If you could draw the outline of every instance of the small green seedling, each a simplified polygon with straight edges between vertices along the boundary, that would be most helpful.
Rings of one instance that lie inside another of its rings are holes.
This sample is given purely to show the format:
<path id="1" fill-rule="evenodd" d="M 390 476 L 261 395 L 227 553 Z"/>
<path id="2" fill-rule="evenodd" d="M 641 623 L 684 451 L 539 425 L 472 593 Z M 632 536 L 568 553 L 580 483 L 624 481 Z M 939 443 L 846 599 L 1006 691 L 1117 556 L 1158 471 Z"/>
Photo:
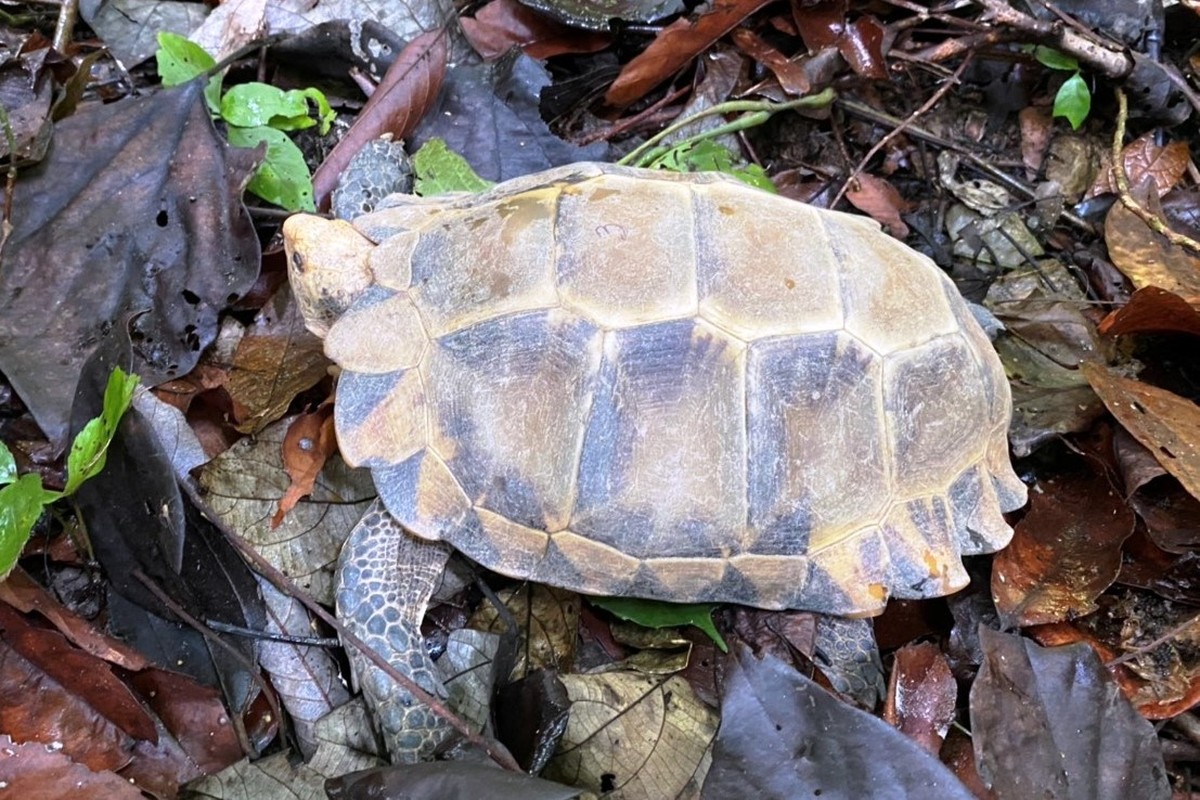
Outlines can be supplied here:
<path id="1" fill-rule="evenodd" d="M 688 139 L 653 158 L 646 166 L 676 172 L 720 172 L 734 177 L 751 186 L 773 193 L 778 192 L 762 167 L 756 164 L 742 166 L 736 163 L 734 155 L 724 146 L 710 139 Z"/>
<path id="2" fill-rule="evenodd" d="M 100 473 L 105 464 L 107 450 L 121 418 L 130 405 L 138 380 L 137 375 L 128 375 L 117 367 L 110 376 L 104 396 L 101 416 L 90 420 L 73 441 L 67 460 L 67 482 L 62 492 L 45 489 L 38 475 L 30 473 L 18 477 L 15 460 L 10 450 L 0 441 L 0 556 L 0 582 L 11 572 L 35 525 L 47 505 L 75 493 L 84 482 Z"/>
<path id="3" fill-rule="evenodd" d="M 269 85 L 255 82 L 238 85 L 221 94 L 221 75 L 214 75 L 206 85 L 205 100 L 212 114 L 225 122 L 230 143 L 238 147 L 252 148 L 266 142 L 266 155 L 247 188 L 255 195 L 289 210 L 315 211 L 311 174 L 300 150 L 284 132 L 316 126 L 322 136 L 328 132 L 336 116 L 322 92 L 313 88 L 285 91 Z M 159 33 L 156 57 L 159 74 L 165 86 L 178 85 L 199 77 L 216 66 L 215 60 L 198 45 L 177 34 Z M 316 106 L 316 119 L 312 114 L 309 102 Z"/>
<path id="4" fill-rule="evenodd" d="M 478 193 L 490 188 L 493 184 L 477 175 L 466 160 L 460 155 L 451 151 L 443 139 L 435 138 L 425 143 L 412 157 L 412 164 L 415 177 L 414 191 L 418 196 L 429 197 L 455 192 Z"/>
<path id="5" fill-rule="evenodd" d="M 1053 70 L 1073 73 L 1061 86 L 1056 95 L 1053 110 L 1054 117 L 1065 117 L 1074 130 L 1078 130 L 1089 114 L 1091 105 L 1091 94 L 1087 84 L 1082 76 L 1079 64 L 1075 58 L 1048 47 L 1037 46 L 1032 49 L 1033 56 L 1043 65 Z"/>

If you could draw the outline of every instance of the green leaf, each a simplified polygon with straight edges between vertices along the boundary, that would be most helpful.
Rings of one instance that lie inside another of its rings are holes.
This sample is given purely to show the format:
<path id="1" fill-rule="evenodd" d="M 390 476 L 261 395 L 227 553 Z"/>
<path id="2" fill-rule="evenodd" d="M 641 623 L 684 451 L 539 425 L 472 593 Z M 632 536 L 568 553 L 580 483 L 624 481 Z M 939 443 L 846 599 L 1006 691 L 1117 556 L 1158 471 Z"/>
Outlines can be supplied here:
<path id="1" fill-rule="evenodd" d="M 44 506 L 60 497 L 59 493 L 45 490 L 38 475 L 30 472 L 0 489 L 0 580 L 6 578 L 13 568 L 37 521 L 43 512 Z"/>
<path id="2" fill-rule="evenodd" d="M 622 619 L 650 628 L 676 627 L 683 625 L 691 625 L 698 628 L 710 637 L 722 652 L 728 652 L 727 645 L 713 624 L 711 614 L 716 606 L 711 604 L 679 604 L 633 598 L 602 598 L 590 597 L 589 601 Z"/>
<path id="3" fill-rule="evenodd" d="M 183 84 L 204 74 L 216 66 L 216 62 L 203 48 L 184 37 L 173 33 L 161 32 L 156 36 L 160 48 L 155 54 L 158 72 L 164 86 L 174 86 Z M 213 113 L 218 113 L 220 103 L 221 75 L 216 75 L 210 79 L 205 89 L 206 104 Z"/>
<path id="4" fill-rule="evenodd" d="M 456 192 L 478 193 L 492 187 L 492 183 L 479 177 L 463 158 L 449 149 L 444 140 L 435 138 L 430 140 L 415 153 L 412 160 L 415 177 L 415 194 L 427 197 Z"/>
<path id="5" fill-rule="evenodd" d="M 1054 117 L 1065 117 L 1070 123 L 1076 131 L 1086 119 L 1090 112 L 1091 100 L 1091 94 L 1086 82 L 1080 73 L 1076 73 L 1061 86 L 1055 98 L 1053 113 Z"/>
<path id="6" fill-rule="evenodd" d="M 1063 71 L 1079 71 L 1079 65 L 1077 59 L 1052 48 L 1037 45 L 1033 50 L 1034 57 L 1042 64 L 1051 69 Z"/>
<path id="7" fill-rule="evenodd" d="M 17 479 L 17 469 L 15 460 L 9 448 L 2 442 L 0 442 L 0 485 L 6 485 L 11 483 Z"/>
<path id="8" fill-rule="evenodd" d="M 726 147 L 710 139 L 692 139 L 677 145 L 651 161 L 650 166 L 677 172 L 705 172 L 714 171 L 730 175 L 751 186 L 777 194 L 777 189 L 760 166 L 753 164 L 742 166 L 737 164 L 733 155 Z"/>
<path id="9" fill-rule="evenodd" d="M 293 90 L 300 93 L 309 100 L 316 104 L 318 112 L 319 135 L 327 135 L 336 117 L 336 113 L 332 108 L 323 92 L 315 88 L 310 87 L 302 90 Z"/>
<path id="10" fill-rule="evenodd" d="M 321 123 L 321 134 L 327 133 L 335 115 L 322 93 L 315 89 L 285 91 L 263 83 L 252 82 L 232 87 L 221 99 L 220 116 L 229 124 L 245 128 L 264 126 L 283 131 L 301 130 Z M 308 102 L 310 98 L 318 105 L 320 120 L 312 119 Z"/>
<path id="11" fill-rule="evenodd" d="M 129 375 L 119 368 L 115 368 L 109 378 L 103 401 L 102 416 L 90 420 L 74 439 L 67 460 L 67 480 L 63 495 L 72 495 L 82 483 L 98 474 L 104 467 L 108 447 L 111 442 L 121 418 L 129 406 L 138 382 L 137 375 Z"/>
<path id="12" fill-rule="evenodd" d="M 301 151 L 283 132 L 264 126 L 245 128 L 230 126 L 227 131 L 230 143 L 237 147 L 254 148 L 264 141 L 267 145 L 266 156 L 247 187 L 249 191 L 261 198 L 291 211 L 315 211 L 311 174 Z"/>

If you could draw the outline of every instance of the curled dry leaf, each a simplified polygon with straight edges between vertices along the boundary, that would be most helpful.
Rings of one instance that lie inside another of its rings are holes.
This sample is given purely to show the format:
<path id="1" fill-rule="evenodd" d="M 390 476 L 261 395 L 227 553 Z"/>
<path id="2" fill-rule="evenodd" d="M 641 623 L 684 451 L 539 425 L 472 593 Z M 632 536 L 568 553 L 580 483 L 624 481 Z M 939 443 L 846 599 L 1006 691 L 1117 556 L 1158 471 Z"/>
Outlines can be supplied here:
<path id="1" fill-rule="evenodd" d="M 1187 141 L 1179 140 L 1160 145 L 1155 142 L 1155 132 L 1150 131 L 1124 147 L 1121 155 L 1123 164 L 1130 186 L 1137 186 L 1146 181 L 1152 182 L 1160 198 L 1173 188 L 1186 173 L 1190 158 Z M 1117 193 L 1117 185 L 1111 164 L 1097 176 L 1096 181 L 1087 193 L 1088 197 Z"/>
<path id="2" fill-rule="evenodd" d="M 1200 408 L 1193 402 L 1165 390 L 1117 374 L 1097 364 L 1083 364 L 1080 369 L 1113 416 L 1140 442 L 1147 447 L 1167 472 L 1174 476 L 1192 496 L 1200 499 Z"/>
<path id="3" fill-rule="evenodd" d="M 539 584 L 524 584 L 519 587 L 501 592 L 498 595 L 520 627 L 524 643 L 513 669 L 513 676 L 520 677 L 534 670 L 545 668 L 566 671 L 572 670 L 575 659 L 575 648 L 578 637 L 580 600 L 576 593 Z M 468 627 L 487 632 L 502 634 L 507 630 L 505 622 L 490 603 L 482 605 L 468 623 Z"/>
<path id="4" fill-rule="evenodd" d="M 1110 313 L 1098 326 L 1099 333 L 1109 335 L 1123 335 L 1148 332 L 1178 332 L 1200 335 L 1200 307 L 1191 304 L 1177 295 L 1156 286 L 1146 286 L 1135 291 L 1126 305 Z"/>
<path id="5" fill-rule="evenodd" d="M 333 407 L 326 404 L 313 413 L 300 415 L 293 420 L 284 438 L 282 450 L 283 465 L 290 479 L 288 489 L 280 500 L 278 509 L 272 520 L 272 528 L 278 527 L 284 517 L 300 500 L 313 492 L 316 481 L 327 460 L 337 451 L 337 442 L 334 430 Z"/>
<path id="6" fill-rule="evenodd" d="M 901 213 L 908 210 L 909 205 L 887 180 L 866 174 L 861 174 L 854 179 L 846 193 L 846 198 L 858 209 L 869 215 L 884 226 L 892 236 L 902 240 L 908 235 L 909 229 L 901 217 Z"/>

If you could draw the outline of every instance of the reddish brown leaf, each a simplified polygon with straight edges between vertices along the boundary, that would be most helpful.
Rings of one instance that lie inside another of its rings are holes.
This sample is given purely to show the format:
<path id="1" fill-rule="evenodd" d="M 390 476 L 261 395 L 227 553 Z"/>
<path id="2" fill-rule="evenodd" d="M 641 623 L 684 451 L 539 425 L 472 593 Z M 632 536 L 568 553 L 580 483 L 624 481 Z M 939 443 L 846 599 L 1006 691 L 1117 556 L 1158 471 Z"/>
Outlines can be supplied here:
<path id="1" fill-rule="evenodd" d="M 737 28 L 733 33 L 732 38 L 734 42 L 743 52 L 769 69 L 775 76 L 781 88 L 790 95 L 802 96 L 811 89 L 811 83 L 802 63 L 789 59 L 763 39 L 747 28 Z"/>
<path id="2" fill-rule="evenodd" d="M 994 794 L 984 785 L 976 767 L 974 748 L 971 739 L 958 728 L 952 728 L 940 753 L 941 759 L 978 800 L 994 800 Z"/>
<path id="3" fill-rule="evenodd" d="M 883 718 L 915 741 L 934 756 L 938 754 L 947 731 L 955 716 L 957 701 L 957 683 L 944 656 L 934 644 L 921 643 L 904 647 L 896 652 Z"/>
<path id="4" fill-rule="evenodd" d="M 605 100 L 609 105 L 622 108 L 643 97 L 648 91 L 672 76 L 697 56 L 753 13 L 767 4 L 768 0 L 716 0 L 711 10 L 694 20 L 679 19 L 662 30 L 651 44 L 640 54 L 626 64 L 606 94 Z"/>
<path id="5" fill-rule="evenodd" d="M 1032 106 L 1028 106 L 1020 111 L 1018 115 L 1021 135 L 1021 152 L 1027 178 L 1034 181 L 1040 171 L 1050 143 L 1053 129 L 1053 118 L 1049 110 Z"/>
<path id="6" fill-rule="evenodd" d="M 1190 157 L 1188 145 L 1185 140 L 1177 140 L 1161 146 L 1156 143 L 1154 132 L 1148 132 L 1123 148 L 1122 159 L 1130 187 L 1140 185 L 1148 178 L 1152 182 L 1160 198 L 1173 188 L 1186 172 Z M 1088 197 L 1117 192 L 1116 182 L 1110 166 L 1098 175 L 1096 182 L 1088 192 Z"/>
<path id="7" fill-rule="evenodd" d="M 1179 332 L 1200 335 L 1200 310 L 1177 295 L 1154 286 L 1146 286 L 1134 292 L 1126 305 L 1109 314 L 1098 326 L 1099 333 L 1107 335 L 1123 335 L 1147 332 Z"/>
<path id="8" fill-rule="evenodd" d="M 201 685 L 188 676 L 155 668 L 149 668 L 131 677 L 131 682 L 144 697 L 193 764 L 205 773 L 216 772 L 241 759 L 244 754 L 218 689 Z"/>
<path id="9" fill-rule="evenodd" d="M 305 327 L 305 320 L 289 288 L 286 284 L 260 312 L 237 346 L 227 384 L 227 391 L 235 404 L 238 420 L 237 429 L 245 433 L 255 433 L 271 422 L 283 416 L 297 393 L 313 386 L 326 375 L 327 363 L 321 341 Z"/>
<path id="10" fill-rule="evenodd" d="M 96 772 L 73 760 L 58 748 L 37 742 L 16 743 L 6 734 L 0 734 L 0 784 L 8 797 L 24 800 L 61 800 L 66 797 L 75 800 L 146 800 L 137 786 L 111 772 Z"/>
<path id="11" fill-rule="evenodd" d="M 25 571 L 18 566 L 0 585 L 0 603 L 6 603 L 26 613 L 35 611 L 51 623 L 75 645 L 95 656 L 130 671 L 142 670 L 148 666 L 147 660 L 139 653 L 121 641 L 110 637 L 97 630 L 92 623 L 80 617 L 60 604 L 45 588 L 33 581 Z"/>
<path id="12" fill-rule="evenodd" d="M 1095 599 L 1114 581 L 1120 567 L 1121 545 L 1132 532 L 1135 518 L 1118 492 L 1113 489 L 1102 470 L 1084 469 L 1037 483 L 1040 491 L 1031 491 L 1029 513 L 1015 526 L 1013 541 L 994 560 L 991 586 L 997 609 L 1006 627 L 1043 624 L 1089 613 L 1096 608 Z"/>
<path id="13" fill-rule="evenodd" d="M 337 449 L 331 405 L 325 405 L 313 413 L 299 415 L 289 427 L 283 443 L 283 462 L 291 482 L 272 520 L 272 527 L 276 527 L 282 522 L 285 515 L 304 497 L 312 493 L 317 478 L 326 461 Z"/>
<path id="14" fill-rule="evenodd" d="M 57 743 L 65 755 L 95 771 L 118 769 L 129 761 L 129 751 L 135 741 L 100 714 L 77 694 L 69 690 L 11 647 L 4 638 L 0 636 L 0 693 L 6 700 L 0 704 L 0 729 L 17 740 L 25 742 Z M 75 681 L 91 676 L 86 673 Z"/>
<path id="15" fill-rule="evenodd" d="M 800 35 L 807 49 L 812 52 L 837 45 L 845 30 L 847 5 L 846 0 L 825 0 L 812 4 L 793 3 L 793 15 Z"/>
<path id="16" fill-rule="evenodd" d="M 909 205 L 888 181 L 871 175 L 863 174 L 856 177 L 854 183 L 846 193 L 847 200 L 857 208 L 881 223 L 894 238 L 905 239 L 909 229 L 900 216 L 901 212 L 908 210 Z"/>
<path id="17" fill-rule="evenodd" d="M 1113 205 L 1105 220 L 1105 239 L 1112 262 L 1138 289 L 1153 286 L 1177 295 L 1191 305 L 1200 307 L 1200 259 L 1168 241 L 1161 235 L 1153 231 L 1134 213 L 1119 202 Z M 1145 201 L 1153 213 L 1157 208 L 1156 201 L 1144 195 L 1138 198 Z"/>
<path id="18" fill-rule="evenodd" d="M 887 79 L 888 75 L 883 52 L 885 29 L 877 20 L 869 16 L 864 16 L 849 25 L 839 43 L 839 51 L 855 73 L 861 76 L 881 80 Z"/>
<path id="19" fill-rule="evenodd" d="M 608 47 L 613 41 L 610 34 L 573 28 L 514 0 L 492 0 L 469 17 L 459 17 L 463 31 L 473 48 L 486 60 L 494 60 L 503 56 L 513 47 L 521 47 L 529 57 L 540 60 L 567 53 L 592 53 Z"/>
<path id="20" fill-rule="evenodd" d="M 421 35 L 411 41 L 397 57 L 347 133 L 328 155 L 313 176 L 315 202 L 318 208 L 327 208 L 330 194 L 352 158 L 365 144 L 389 132 L 399 139 L 409 134 L 436 99 L 444 77 L 448 52 L 446 30 L 436 30 Z"/>
<path id="21" fill-rule="evenodd" d="M 1147 447 L 1167 472 L 1176 477 L 1186 490 L 1195 497 L 1200 498 L 1200 410 L 1195 403 L 1170 392 L 1117 374 L 1099 365 L 1084 364 L 1080 366 L 1088 381 L 1114 417 L 1140 442 Z"/>

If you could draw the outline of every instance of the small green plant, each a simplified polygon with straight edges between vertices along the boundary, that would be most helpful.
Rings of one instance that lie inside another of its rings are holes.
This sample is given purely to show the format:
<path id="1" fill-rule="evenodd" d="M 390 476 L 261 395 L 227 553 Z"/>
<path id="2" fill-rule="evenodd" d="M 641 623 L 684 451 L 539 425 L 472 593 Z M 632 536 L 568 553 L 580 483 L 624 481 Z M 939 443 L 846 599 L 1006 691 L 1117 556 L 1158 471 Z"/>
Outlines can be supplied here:
<path id="1" fill-rule="evenodd" d="M 684 141 L 651 160 L 646 166 L 677 172 L 708 172 L 715 171 L 730 175 L 753 187 L 776 193 L 776 189 L 763 168 L 756 164 L 741 166 L 736 163 L 734 155 L 724 146 L 710 139 L 690 139 Z"/>
<path id="2" fill-rule="evenodd" d="M 230 143 L 236 146 L 250 148 L 266 142 L 266 155 L 247 188 L 255 195 L 289 210 L 315 211 L 311 175 L 302 153 L 285 133 L 318 125 L 321 136 L 327 133 L 336 116 L 322 92 L 313 88 L 285 91 L 269 85 L 255 82 L 238 85 L 222 94 L 220 75 L 213 75 L 205 88 L 205 100 L 212 114 L 225 122 Z M 159 32 L 156 56 L 158 72 L 165 86 L 179 85 L 203 75 L 217 65 L 215 60 L 198 45 L 177 34 Z M 311 112 L 309 101 L 316 105 L 316 119 Z"/>
<path id="3" fill-rule="evenodd" d="M 1044 46 L 1037 46 L 1032 49 L 1033 56 L 1043 65 L 1052 70 L 1069 72 L 1073 73 L 1060 87 L 1056 95 L 1053 110 L 1054 117 L 1065 117 L 1074 130 L 1078 130 L 1089 114 L 1091 105 L 1091 94 L 1087 84 L 1082 75 L 1078 61 L 1073 57 Z"/>
<path id="4" fill-rule="evenodd" d="M 15 460 L 10 450 L 0 441 L 0 555 L 0 580 L 6 578 L 13 568 L 35 525 L 47 505 L 75 493 L 84 482 L 98 474 L 104 467 L 107 450 L 121 418 L 129 406 L 138 381 L 137 375 L 128 375 L 117 367 L 110 376 L 104 396 L 101 416 L 90 420 L 73 441 L 67 460 L 67 482 L 62 492 L 45 489 L 38 475 L 30 473 L 18 476 Z"/>
<path id="5" fill-rule="evenodd" d="M 412 164 L 415 177 L 414 192 L 420 196 L 427 197 L 456 192 L 478 193 L 490 188 L 493 184 L 477 175 L 466 160 L 460 155 L 451 151 L 443 139 L 435 138 L 425 143 L 412 157 Z"/>

